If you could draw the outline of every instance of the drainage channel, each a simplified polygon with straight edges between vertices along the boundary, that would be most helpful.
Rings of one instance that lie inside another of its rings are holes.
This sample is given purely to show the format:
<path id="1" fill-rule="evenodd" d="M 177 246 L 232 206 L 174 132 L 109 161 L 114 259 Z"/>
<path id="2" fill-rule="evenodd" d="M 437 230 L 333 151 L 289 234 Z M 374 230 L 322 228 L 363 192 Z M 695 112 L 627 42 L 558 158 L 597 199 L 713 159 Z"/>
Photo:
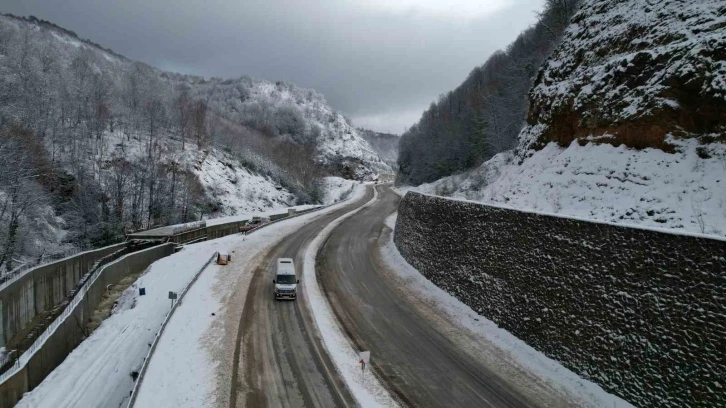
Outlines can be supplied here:
<path id="1" fill-rule="evenodd" d="M 46 329 L 50 325 L 60 316 L 68 305 L 97 269 L 125 255 L 155 246 L 160 244 L 155 242 L 135 242 L 101 259 L 94 264 L 86 274 L 82 276 L 76 286 L 63 301 L 49 309 L 40 313 L 36 316 L 20 331 L 7 342 L 6 347 L 6 355 L 12 355 L 12 358 L 6 359 L 2 367 L 0 367 L 0 374 L 10 369 L 18 358 L 25 352 Z M 78 325 L 84 327 L 83 332 L 89 334 L 88 327 L 92 322 L 77 322 Z"/>

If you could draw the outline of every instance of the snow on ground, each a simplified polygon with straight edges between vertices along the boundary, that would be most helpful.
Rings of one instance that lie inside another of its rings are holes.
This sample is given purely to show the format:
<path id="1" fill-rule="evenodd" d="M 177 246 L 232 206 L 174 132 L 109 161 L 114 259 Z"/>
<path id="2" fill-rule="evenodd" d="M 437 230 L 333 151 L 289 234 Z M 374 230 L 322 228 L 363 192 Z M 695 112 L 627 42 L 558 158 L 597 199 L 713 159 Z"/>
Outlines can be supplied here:
<path id="1" fill-rule="evenodd" d="M 633 407 L 628 402 L 603 390 L 599 385 L 583 379 L 554 360 L 541 353 L 479 314 L 428 280 L 404 259 L 393 242 L 392 233 L 381 249 L 382 258 L 404 283 L 407 289 L 413 291 L 416 297 L 436 306 L 439 311 L 444 314 L 445 319 L 486 345 L 488 349 L 507 360 L 512 365 L 508 369 L 519 367 L 541 378 L 543 382 L 563 391 L 576 399 L 579 405 L 592 407 L 613 408 Z M 385 223 L 391 230 L 395 230 L 396 212 L 386 219 Z"/>
<path id="2" fill-rule="evenodd" d="M 320 248 L 333 229 L 346 219 L 374 202 L 376 198 L 375 196 L 371 201 L 357 210 L 347 213 L 328 225 L 312 242 L 306 251 L 303 269 L 304 280 L 302 279 L 305 294 L 310 303 L 316 325 L 325 345 L 326 350 L 335 364 L 338 371 L 342 376 L 352 394 L 362 407 L 394 407 L 398 406 L 378 380 L 369 371 L 365 376 L 361 376 L 358 353 L 345 335 L 318 284 L 315 274 L 315 258 Z M 358 189 L 359 193 L 364 189 Z"/>
<path id="3" fill-rule="evenodd" d="M 678 151 L 673 154 L 656 149 L 635 150 L 620 146 L 586 144 L 582 147 L 575 143 L 564 149 L 552 142 L 519 165 L 511 152 L 501 153 L 470 173 L 446 178 L 411 189 L 425 193 L 450 196 L 520 209 L 616 223 L 671 229 L 726 237 L 726 145 L 717 143 L 702 146 L 694 139 L 679 140 L 671 139 L 670 143 L 678 145 Z"/>
<path id="4" fill-rule="evenodd" d="M 181 291 L 201 266 L 207 261 L 214 251 L 210 246 L 203 244 L 185 247 L 181 252 L 154 262 L 141 277 L 123 293 L 111 316 L 70 354 L 43 382 L 20 401 L 16 407 L 50 408 L 73 407 L 118 407 L 126 401 L 133 386 L 131 373 L 140 369 L 149 347 L 171 306 L 168 297 L 168 291 Z M 146 287 L 146 296 L 138 296 L 139 287 Z"/>
<path id="5" fill-rule="evenodd" d="M 286 213 L 288 209 L 294 209 L 298 211 L 302 211 L 317 207 L 317 205 L 302 205 L 286 208 L 279 208 L 266 211 L 250 213 L 244 213 L 231 216 L 215 218 L 206 220 L 206 224 L 209 226 L 244 220 L 251 220 L 253 216 L 267 217 L 278 214 Z"/>
<path id="6" fill-rule="evenodd" d="M 338 177 L 334 177 L 325 177 L 322 182 L 325 193 L 323 203 L 327 205 L 342 201 L 348 198 L 352 193 L 359 182 Z"/>
<path id="7" fill-rule="evenodd" d="M 218 359 L 216 350 L 225 348 L 220 344 L 224 338 L 224 320 L 227 316 L 225 306 L 234 289 L 242 284 L 247 288 L 251 274 L 244 274 L 246 265 L 284 236 L 300 226 L 311 214 L 264 228 L 246 237 L 235 235 L 203 243 L 212 251 L 231 254 L 233 260 L 229 266 L 210 265 L 189 290 L 167 325 L 148 366 L 134 406 L 139 408 L 167 406 L 182 407 L 207 407 L 222 405 L 218 399 L 220 395 L 229 394 L 229 383 L 217 377 Z"/>
<path id="8" fill-rule="evenodd" d="M 234 265 L 244 265 L 252 256 L 295 229 L 317 212 L 264 228 L 246 237 L 235 235 L 187 246 L 180 252 L 155 262 L 122 296 L 112 315 L 87 339 L 83 342 L 35 389 L 26 395 L 17 406 L 22 407 L 52 408 L 69 407 L 118 407 L 126 403 L 133 385 L 131 371 L 139 371 L 150 345 L 170 308 L 168 291 L 180 292 L 215 251 L 223 252 L 238 249 L 233 255 Z M 195 334 L 203 333 L 210 322 L 208 318 L 223 298 L 200 290 L 218 278 L 223 279 L 221 286 L 237 280 L 239 276 L 227 275 L 232 269 L 211 265 L 199 278 L 172 319 L 174 323 L 178 317 L 191 326 L 180 329 L 172 323 L 167 327 L 164 339 L 157 349 L 155 356 L 167 356 L 171 353 L 165 348 L 180 344 L 175 335 L 184 339 L 183 349 L 170 364 L 169 373 L 161 376 L 174 383 L 184 384 L 178 393 L 190 399 L 198 393 L 200 378 L 213 378 L 213 363 L 197 364 L 201 353 L 195 353 Z M 138 287 L 146 287 L 146 296 L 138 296 Z M 205 325 L 201 331 L 194 331 L 195 325 Z M 168 332 L 172 346 L 165 346 Z M 160 402 L 160 406 L 169 406 L 169 400 Z M 191 360 L 189 364 L 183 363 L 182 356 Z M 181 406 L 197 407 L 196 402 Z M 169 375 L 176 370 L 181 371 L 180 375 Z M 183 377 L 185 373 L 192 373 L 193 377 Z M 153 375 L 153 364 L 147 379 Z"/>
<path id="9" fill-rule="evenodd" d="M 317 215 L 332 211 L 346 204 L 342 203 L 322 210 L 278 223 L 274 226 L 262 229 L 248 236 L 243 242 L 238 235 L 207 242 L 216 250 L 233 252 L 231 265 L 223 267 L 213 265 L 202 273 L 198 280 L 191 288 L 168 324 L 148 367 L 145 378 L 139 390 L 135 406 L 139 408 L 165 406 L 183 408 L 220 406 L 229 404 L 229 380 L 234 359 L 234 347 L 229 347 L 230 340 L 234 340 L 236 333 L 225 333 L 225 320 L 236 319 L 237 325 L 226 326 L 232 328 L 238 327 L 240 309 L 244 304 L 251 277 L 246 265 L 254 262 L 255 258 L 264 254 L 281 239 Z M 360 198 L 365 190 L 359 187 L 350 199 L 354 200 Z M 239 309 L 227 309 L 230 305 Z"/>

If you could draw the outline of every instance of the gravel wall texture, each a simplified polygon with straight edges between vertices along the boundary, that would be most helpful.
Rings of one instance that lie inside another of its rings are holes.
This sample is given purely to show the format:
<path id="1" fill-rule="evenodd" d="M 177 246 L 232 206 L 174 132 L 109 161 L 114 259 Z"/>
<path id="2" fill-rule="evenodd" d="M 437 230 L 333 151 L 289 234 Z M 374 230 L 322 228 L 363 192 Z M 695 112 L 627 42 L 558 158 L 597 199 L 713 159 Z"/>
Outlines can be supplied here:
<path id="1" fill-rule="evenodd" d="M 394 240 L 403 257 L 431 281 L 501 327 L 577 373 L 638 406 L 709 407 L 726 406 L 726 241 L 680 235 L 517 211 L 409 192 L 401 201 Z"/>

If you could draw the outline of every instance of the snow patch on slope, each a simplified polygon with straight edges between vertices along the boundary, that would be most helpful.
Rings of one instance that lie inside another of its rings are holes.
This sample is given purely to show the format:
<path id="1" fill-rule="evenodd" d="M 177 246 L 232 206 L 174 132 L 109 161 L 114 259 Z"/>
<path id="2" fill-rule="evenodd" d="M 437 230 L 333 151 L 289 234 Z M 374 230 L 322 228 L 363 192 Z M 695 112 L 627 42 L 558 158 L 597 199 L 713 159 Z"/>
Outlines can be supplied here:
<path id="1" fill-rule="evenodd" d="M 449 196 L 526 210 L 557 214 L 617 223 L 671 229 L 722 236 L 726 236 L 726 145 L 718 143 L 702 145 L 695 139 L 679 140 L 671 139 L 669 143 L 679 146 L 675 155 L 656 149 L 635 150 L 620 146 L 586 144 L 580 147 L 575 141 L 565 149 L 551 142 L 519 165 L 511 152 L 501 153 L 470 173 L 445 178 L 413 189 L 424 193 Z"/>
<path id="2" fill-rule="evenodd" d="M 338 177 L 325 177 L 322 181 L 322 186 L 325 192 L 323 203 L 324 205 L 328 205 L 348 199 L 359 184 L 359 182 Z"/>
<path id="3" fill-rule="evenodd" d="M 295 196 L 268 178 L 261 176 L 250 171 L 231 158 L 214 151 L 202 159 L 201 163 L 193 171 L 204 185 L 208 195 L 222 208 L 221 215 L 235 215 L 242 212 L 261 211 L 277 208 L 287 207 L 295 203 Z"/>

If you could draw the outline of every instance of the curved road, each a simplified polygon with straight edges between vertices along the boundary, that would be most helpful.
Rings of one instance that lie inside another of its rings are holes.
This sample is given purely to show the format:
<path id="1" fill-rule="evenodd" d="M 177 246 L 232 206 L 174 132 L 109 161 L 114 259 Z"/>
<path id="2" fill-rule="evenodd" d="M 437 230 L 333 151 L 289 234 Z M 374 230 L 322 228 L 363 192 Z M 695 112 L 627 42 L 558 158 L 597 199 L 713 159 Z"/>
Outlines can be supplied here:
<path id="1" fill-rule="evenodd" d="M 235 362 L 244 361 L 244 367 L 233 366 L 230 407 L 341 407 L 357 405 L 337 373 L 334 365 L 325 351 L 310 315 L 310 309 L 300 287 L 297 301 L 276 301 L 272 295 L 275 263 L 277 258 L 287 257 L 294 258 L 298 276 L 302 276 L 302 268 L 305 250 L 309 244 L 325 226 L 342 215 L 363 205 L 373 197 L 373 189 L 368 186 L 365 195 L 360 199 L 335 211 L 316 217 L 294 233 L 285 238 L 264 256 L 261 262 L 253 267 L 253 275 L 243 310 L 235 350 Z"/>
<path id="2" fill-rule="evenodd" d="M 318 254 L 317 278 L 348 336 L 360 350 L 372 350 L 372 367 L 389 391 L 404 405 L 419 407 L 527 407 L 537 405 L 518 392 L 473 355 L 468 352 L 426 314 L 427 310 L 415 306 L 405 294 L 405 288 L 398 287 L 386 271 L 387 267 L 380 257 L 380 242 L 385 231 L 384 220 L 398 208 L 399 196 L 386 186 L 379 186 L 379 200 L 347 219 L 334 229 Z"/>
<path id="3" fill-rule="evenodd" d="M 416 301 L 415 295 L 396 279 L 381 258 L 380 246 L 391 231 L 383 223 L 396 209 L 400 198 L 386 186 L 375 186 L 379 193 L 376 201 L 345 220 L 334 229 L 317 254 L 316 277 L 345 332 L 358 350 L 372 350 L 372 370 L 395 399 L 407 407 L 494 407 L 571 406 L 571 401 L 527 373 L 502 367 L 512 365 L 504 358 L 494 363 L 470 345 L 479 340 L 470 340 L 458 329 L 444 323 L 432 308 Z M 295 257 L 297 272 L 301 276 L 304 254 L 309 244 L 325 226 L 340 216 L 363 205 L 373 197 L 373 188 L 368 187 L 364 197 L 340 209 L 317 217 L 281 241 L 255 265 L 238 332 L 230 402 L 230 407 L 344 407 L 357 405 L 324 349 L 303 292 L 295 302 L 275 301 L 272 295 L 273 268 L 278 257 Z M 507 381 L 488 367 L 497 366 L 497 373 L 505 373 Z"/>

